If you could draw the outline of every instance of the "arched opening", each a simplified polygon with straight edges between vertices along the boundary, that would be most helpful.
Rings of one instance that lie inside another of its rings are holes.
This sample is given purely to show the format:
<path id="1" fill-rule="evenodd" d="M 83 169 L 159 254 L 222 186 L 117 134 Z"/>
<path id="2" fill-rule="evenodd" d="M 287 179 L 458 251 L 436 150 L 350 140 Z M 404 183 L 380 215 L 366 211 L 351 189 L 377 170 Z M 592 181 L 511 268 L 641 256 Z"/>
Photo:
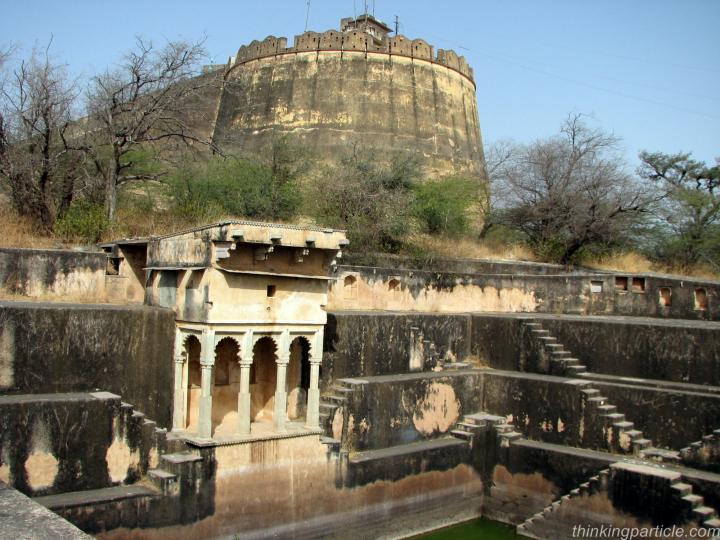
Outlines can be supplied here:
<path id="1" fill-rule="evenodd" d="M 196 429 L 198 424 L 201 380 L 201 370 L 200 363 L 201 345 L 199 340 L 196 336 L 192 335 L 185 340 L 184 346 L 187 360 L 187 383 L 186 414 L 186 430 L 191 431 Z"/>
<path id="2" fill-rule="evenodd" d="M 661 307 L 667 307 L 671 306 L 672 299 L 672 293 L 671 288 L 667 287 L 659 287 L 659 303 Z"/>
<path id="3" fill-rule="evenodd" d="M 352 275 L 349 275 L 344 278 L 343 283 L 344 298 L 350 300 L 357 298 L 357 290 L 358 286 L 356 277 Z"/>
<path id="4" fill-rule="evenodd" d="M 227 337 L 219 341 L 215 349 L 214 382 L 212 393 L 213 398 L 212 423 L 215 434 L 225 433 L 230 435 L 235 431 L 237 416 L 237 397 L 239 390 L 239 367 L 238 362 L 239 346 L 235 339 Z"/>
<path id="5" fill-rule="evenodd" d="M 277 370 L 276 363 L 276 355 L 277 347 L 273 339 L 269 337 L 263 337 L 256 342 L 253 348 L 253 359 L 250 376 L 251 412 L 251 419 L 256 422 L 273 420 L 274 397 L 276 387 Z"/>
<path id="6" fill-rule="evenodd" d="M 307 397 L 310 381 L 310 369 L 309 354 L 310 346 L 308 340 L 303 337 L 297 337 L 292 342 L 290 348 L 290 359 L 287 371 L 287 387 L 288 395 L 287 416 L 289 420 L 302 420 L 306 419 L 307 407 Z"/>
<path id="7" fill-rule="evenodd" d="M 708 310 L 708 299 L 706 289 L 702 288 L 697 288 L 694 292 L 694 308 L 697 310 Z"/>

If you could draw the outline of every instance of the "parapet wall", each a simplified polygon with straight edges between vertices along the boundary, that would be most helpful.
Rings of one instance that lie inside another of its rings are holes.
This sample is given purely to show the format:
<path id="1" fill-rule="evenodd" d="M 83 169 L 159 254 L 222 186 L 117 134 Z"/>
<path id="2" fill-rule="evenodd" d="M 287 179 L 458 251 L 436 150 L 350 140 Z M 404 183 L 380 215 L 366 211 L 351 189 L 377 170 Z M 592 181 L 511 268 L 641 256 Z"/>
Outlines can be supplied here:
<path id="1" fill-rule="evenodd" d="M 535 273 L 481 273 L 485 268 L 462 265 L 454 267 L 466 272 L 414 270 L 397 266 L 390 268 L 359 266 L 339 266 L 328 294 L 328 309 L 335 311 L 410 311 L 435 313 L 488 312 L 558 313 L 590 315 L 614 315 L 699 320 L 720 320 L 720 282 L 700 281 L 681 277 L 648 274 L 640 275 L 598 273 L 567 273 L 561 274 Z M 489 269 L 506 272 L 523 268 L 511 266 L 505 269 L 493 264 Z M 540 271 L 547 271 L 553 268 L 542 265 Z"/>
<path id="2" fill-rule="evenodd" d="M 346 51 L 378 53 L 403 56 L 437 63 L 459 72 L 471 80 L 475 80 L 473 71 L 464 57 L 451 50 L 439 49 L 435 54 L 433 46 L 422 39 L 410 39 L 402 35 L 393 36 L 383 40 L 378 40 L 365 32 L 359 30 L 348 32 L 329 30 L 321 33 L 309 31 L 295 37 L 293 47 L 287 47 L 287 38 L 270 36 L 261 41 L 254 40 L 248 45 L 241 46 L 236 55 L 227 66 L 230 67 L 260 58 L 282 54 L 298 52 Z"/>
<path id="3" fill-rule="evenodd" d="M 105 253 L 67 250 L 0 248 L 0 286 L 6 294 L 33 297 L 79 297 L 101 299 L 105 294 L 105 269 L 107 259 Z"/>
<path id="4" fill-rule="evenodd" d="M 171 417 L 173 382 L 174 313 L 167 309 L 144 307 L 42 303 L 0 302 L 0 391 L 4 394 L 33 394 L 67 392 L 91 392 L 98 389 L 115 393 L 157 422 L 160 427 L 169 427 Z"/>

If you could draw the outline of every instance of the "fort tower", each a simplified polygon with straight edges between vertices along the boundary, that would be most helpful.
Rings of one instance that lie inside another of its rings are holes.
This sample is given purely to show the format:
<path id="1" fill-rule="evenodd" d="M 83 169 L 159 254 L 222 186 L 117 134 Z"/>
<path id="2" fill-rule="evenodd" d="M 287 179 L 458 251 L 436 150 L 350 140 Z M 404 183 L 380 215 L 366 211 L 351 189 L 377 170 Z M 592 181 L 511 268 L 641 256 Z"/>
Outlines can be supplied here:
<path id="1" fill-rule="evenodd" d="M 355 144 L 375 150 L 380 158 L 397 151 L 409 151 L 418 154 L 426 171 L 441 173 L 470 173 L 483 176 L 484 163 L 473 72 L 465 59 L 451 50 L 436 50 L 426 41 L 393 34 L 388 26 L 370 15 L 341 19 L 340 29 L 318 33 L 309 31 L 295 37 L 293 45 L 288 47 L 286 38 L 270 36 L 241 47 L 225 68 L 223 86 L 214 129 L 214 140 L 222 147 L 248 152 L 258 151 L 277 132 L 297 136 L 323 160 L 336 160 Z"/>

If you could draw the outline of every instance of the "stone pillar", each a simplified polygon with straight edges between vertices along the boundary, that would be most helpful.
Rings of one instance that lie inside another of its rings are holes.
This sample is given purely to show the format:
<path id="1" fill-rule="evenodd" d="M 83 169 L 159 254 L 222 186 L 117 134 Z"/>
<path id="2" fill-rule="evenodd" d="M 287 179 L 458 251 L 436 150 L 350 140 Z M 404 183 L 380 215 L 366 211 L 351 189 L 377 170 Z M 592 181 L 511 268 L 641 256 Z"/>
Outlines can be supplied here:
<path id="1" fill-rule="evenodd" d="M 199 408 L 198 437 L 203 438 L 211 439 L 212 431 L 212 398 L 213 378 L 214 356 L 215 354 L 214 331 L 206 329 L 203 333 L 203 338 L 201 356 L 201 394 Z"/>
<path id="2" fill-rule="evenodd" d="M 319 427 L 319 403 L 320 399 L 319 386 L 319 371 L 322 360 L 323 350 L 323 330 L 321 329 L 315 334 L 310 351 L 310 378 L 307 399 L 306 428 L 315 428 Z"/>
<path id="3" fill-rule="evenodd" d="M 183 339 L 185 336 L 178 330 L 176 330 L 175 346 L 174 353 L 174 385 L 173 408 L 173 418 L 172 431 L 183 431 L 185 428 L 185 390 L 186 382 L 184 378 L 186 354 L 183 348 Z"/>
<path id="4" fill-rule="evenodd" d="M 238 435 L 249 435 L 251 431 L 251 406 L 250 383 L 250 371 L 253 358 L 253 333 L 251 329 L 244 335 L 240 358 L 240 389 L 238 395 Z"/>
<path id="5" fill-rule="evenodd" d="M 281 431 L 285 429 L 287 414 L 287 391 L 286 374 L 290 356 L 290 346 L 289 331 L 285 330 L 279 339 L 278 350 L 276 388 L 275 396 L 274 423 L 276 430 Z"/>

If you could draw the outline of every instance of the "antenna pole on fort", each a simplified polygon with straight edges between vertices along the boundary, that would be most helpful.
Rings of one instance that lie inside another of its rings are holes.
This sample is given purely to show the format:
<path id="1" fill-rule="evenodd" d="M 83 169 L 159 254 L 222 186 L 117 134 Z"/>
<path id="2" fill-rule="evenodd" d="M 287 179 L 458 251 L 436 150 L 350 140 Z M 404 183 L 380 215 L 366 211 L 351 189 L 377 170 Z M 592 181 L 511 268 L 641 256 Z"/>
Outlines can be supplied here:
<path id="1" fill-rule="evenodd" d="M 373 0 L 372 3 L 372 16 L 375 17 L 375 0 Z"/>
<path id="2" fill-rule="evenodd" d="M 305 32 L 307 32 L 309 17 L 310 4 L 310 0 L 307 0 L 306 20 L 305 25 Z"/>
<path id="3" fill-rule="evenodd" d="M 395 35 L 398 35 L 399 25 L 399 18 L 396 14 L 395 16 Z"/>

